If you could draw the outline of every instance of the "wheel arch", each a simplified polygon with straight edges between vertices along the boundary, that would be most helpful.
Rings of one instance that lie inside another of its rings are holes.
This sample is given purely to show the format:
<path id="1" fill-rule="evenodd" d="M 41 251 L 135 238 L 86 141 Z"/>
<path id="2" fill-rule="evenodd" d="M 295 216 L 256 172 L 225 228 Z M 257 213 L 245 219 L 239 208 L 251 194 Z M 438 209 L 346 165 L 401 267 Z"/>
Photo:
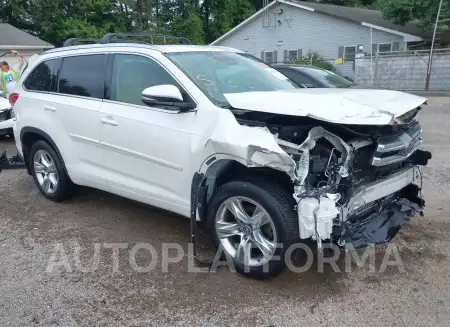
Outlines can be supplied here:
<path id="1" fill-rule="evenodd" d="M 206 212 L 208 204 L 218 187 L 232 180 L 238 180 L 248 176 L 256 177 L 278 183 L 293 194 L 293 183 L 289 176 L 284 172 L 267 167 L 248 167 L 244 161 L 230 155 L 219 154 L 221 155 L 214 155 L 205 161 L 200 170 L 194 174 L 191 191 L 191 214 L 199 217 L 202 222 L 206 222 Z"/>
<path id="2" fill-rule="evenodd" d="M 20 133 L 20 141 L 22 145 L 22 149 L 25 163 L 27 168 L 27 172 L 31 175 L 30 162 L 30 153 L 32 145 L 37 141 L 41 140 L 49 144 L 53 148 L 57 155 L 63 166 L 64 172 L 68 177 L 70 181 L 70 179 L 63 157 L 54 140 L 45 132 L 40 129 L 33 127 L 23 127 Z"/>

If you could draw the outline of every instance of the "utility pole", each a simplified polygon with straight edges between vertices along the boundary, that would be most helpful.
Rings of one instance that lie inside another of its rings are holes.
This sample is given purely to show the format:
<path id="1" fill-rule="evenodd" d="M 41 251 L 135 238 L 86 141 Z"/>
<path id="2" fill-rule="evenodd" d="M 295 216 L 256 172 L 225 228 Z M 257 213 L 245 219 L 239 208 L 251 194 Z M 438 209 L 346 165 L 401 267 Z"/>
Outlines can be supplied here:
<path id="1" fill-rule="evenodd" d="M 433 53 L 434 49 L 435 39 L 441 11 L 443 0 L 440 0 L 439 8 L 438 11 L 435 24 L 432 41 L 431 47 L 429 55 L 428 66 L 427 70 L 426 81 L 425 90 L 428 91 L 430 86 L 430 81 L 432 65 Z"/>
<path id="2" fill-rule="evenodd" d="M 371 76 L 371 86 L 373 86 L 373 31 L 371 26 L 370 29 L 370 48 L 371 46 L 370 58 Z"/>

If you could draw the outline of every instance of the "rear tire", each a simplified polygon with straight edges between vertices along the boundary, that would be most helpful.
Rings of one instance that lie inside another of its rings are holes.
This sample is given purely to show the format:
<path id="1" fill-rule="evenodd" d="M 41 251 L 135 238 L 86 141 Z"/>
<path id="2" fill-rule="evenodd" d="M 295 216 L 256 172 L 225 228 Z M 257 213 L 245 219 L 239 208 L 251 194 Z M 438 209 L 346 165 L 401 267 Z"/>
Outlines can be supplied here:
<path id="1" fill-rule="evenodd" d="M 249 180 L 231 181 L 221 186 L 213 196 L 208 207 L 207 220 L 208 228 L 217 247 L 221 246 L 226 255 L 232 259 L 236 271 L 246 276 L 258 279 L 262 279 L 277 276 L 285 267 L 284 255 L 289 245 L 298 240 L 299 235 L 297 214 L 294 209 L 295 202 L 292 196 L 279 184 L 256 178 L 247 179 Z"/>
<path id="2" fill-rule="evenodd" d="M 72 185 L 70 180 L 65 172 L 62 161 L 52 147 L 47 143 L 45 141 L 39 140 L 32 145 L 30 153 L 29 166 L 34 180 L 39 190 L 47 199 L 58 202 L 67 198 L 70 194 L 72 189 Z"/>

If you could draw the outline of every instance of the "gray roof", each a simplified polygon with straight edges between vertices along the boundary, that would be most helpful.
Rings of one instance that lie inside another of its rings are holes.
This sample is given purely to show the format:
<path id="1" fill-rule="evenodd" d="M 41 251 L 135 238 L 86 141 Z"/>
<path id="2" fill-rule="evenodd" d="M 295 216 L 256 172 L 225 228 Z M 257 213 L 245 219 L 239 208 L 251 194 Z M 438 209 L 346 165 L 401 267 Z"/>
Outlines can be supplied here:
<path id="1" fill-rule="evenodd" d="M 361 23 L 362 22 L 368 23 L 400 32 L 409 34 L 420 37 L 424 39 L 431 39 L 432 35 L 432 31 L 425 31 L 416 24 L 414 23 L 409 23 L 404 26 L 395 24 L 391 21 L 384 18 L 383 17 L 380 11 L 361 8 L 340 6 L 321 3 L 310 1 L 304 1 L 294 0 L 293 2 L 308 7 L 313 8 L 315 11 L 341 18 Z"/>
<path id="2" fill-rule="evenodd" d="M 0 23 L 0 47 L 9 46 L 24 48 L 39 48 L 43 49 L 48 48 L 53 48 L 53 45 L 44 41 L 9 24 L 5 23 Z"/>

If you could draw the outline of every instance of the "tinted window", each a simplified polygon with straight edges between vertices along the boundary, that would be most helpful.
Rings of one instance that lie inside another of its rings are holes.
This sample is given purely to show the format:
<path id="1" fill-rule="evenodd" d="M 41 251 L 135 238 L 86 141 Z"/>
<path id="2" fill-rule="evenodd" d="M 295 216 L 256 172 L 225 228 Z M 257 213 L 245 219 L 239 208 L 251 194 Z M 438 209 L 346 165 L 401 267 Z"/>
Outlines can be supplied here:
<path id="1" fill-rule="evenodd" d="M 85 55 L 85 56 L 66 57 L 63 60 L 59 81 L 58 90 L 60 93 L 98 98 L 102 98 L 104 93 L 104 81 L 106 66 L 106 55 Z"/>
<path id="2" fill-rule="evenodd" d="M 114 56 L 112 73 L 111 90 L 110 100 L 113 100 L 133 104 L 142 105 L 141 96 L 143 90 L 152 86 L 168 84 L 178 86 L 177 82 L 173 79 L 171 75 L 156 62 L 148 58 L 136 55 L 126 55 L 118 54 Z"/>
<path id="3" fill-rule="evenodd" d="M 24 85 L 27 90 L 40 91 L 50 91 L 51 82 L 53 78 L 56 78 L 56 74 L 58 59 L 53 59 L 51 60 L 45 61 L 39 64 L 31 73 L 28 77 L 24 84 Z"/>
<path id="4" fill-rule="evenodd" d="M 349 87 L 353 85 L 353 83 L 346 79 L 330 71 L 322 69 L 310 67 L 303 67 L 302 70 L 306 72 L 308 75 L 312 76 L 315 80 L 320 82 L 324 87 L 331 88 L 345 88 Z"/>
<path id="5" fill-rule="evenodd" d="M 316 87 L 318 86 L 314 81 L 303 74 L 290 69 L 279 69 L 280 73 L 281 72 L 288 77 L 297 84 L 301 86 L 308 87 Z"/>

